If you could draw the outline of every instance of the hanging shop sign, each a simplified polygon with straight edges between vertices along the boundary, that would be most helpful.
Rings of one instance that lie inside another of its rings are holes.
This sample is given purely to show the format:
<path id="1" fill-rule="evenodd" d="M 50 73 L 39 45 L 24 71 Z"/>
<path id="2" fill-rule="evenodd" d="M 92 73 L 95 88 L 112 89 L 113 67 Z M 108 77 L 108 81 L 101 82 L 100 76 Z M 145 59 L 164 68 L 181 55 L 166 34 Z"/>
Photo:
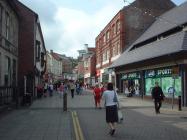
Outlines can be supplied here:
<path id="1" fill-rule="evenodd" d="M 161 77 L 165 77 L 172 76 L 174 71 L 173 72 L 173 68 L 163 68 L 161 69 L 149 70 L 145 71 L 145 78 L 152 78 Z"/>
<path id="2" fill-rule="evenodd" d="M 140 73 L 136 72 L 134 73 L 132 73 L 124 74 L 121 79 L 123 80 L 134 79 L 139 79 L 140 77 Z"/>

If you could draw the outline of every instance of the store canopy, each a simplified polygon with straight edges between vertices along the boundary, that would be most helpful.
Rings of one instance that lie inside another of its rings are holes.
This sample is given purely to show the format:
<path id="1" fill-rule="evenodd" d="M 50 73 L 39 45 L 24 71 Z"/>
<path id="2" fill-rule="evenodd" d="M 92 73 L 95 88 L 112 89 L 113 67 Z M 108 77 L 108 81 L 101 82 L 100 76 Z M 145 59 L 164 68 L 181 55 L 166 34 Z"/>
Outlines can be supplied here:
<path id="1" fill-rule="evenodd" d="M 141 46 L 136 48 L 133 47 L 136 45 L 142 43 L 142 42 L 157 36 L 160 35 L 166 31 L 168 31 L 174 28 L 179 26 L 177 25 L 183 25 L 187 23 L 187 15 L 186 17 L 187 9 L 187 2 L 185 2 L 185 3 L 167 12 L 157 19 L 158 20 L 154 23 L 152 25 L 142 36 L 129 47 L 128 48 L 109 68 L 113 68 L 142 61 L 147 60 L 154 58 L 171 54 L 187 50 L 187 32 L 183 30 L 172 35 L 166 37 Z M 166 21 L 168 21 L 167 25 Z M 163 19 L 165 20 L 160 20 Z"/>

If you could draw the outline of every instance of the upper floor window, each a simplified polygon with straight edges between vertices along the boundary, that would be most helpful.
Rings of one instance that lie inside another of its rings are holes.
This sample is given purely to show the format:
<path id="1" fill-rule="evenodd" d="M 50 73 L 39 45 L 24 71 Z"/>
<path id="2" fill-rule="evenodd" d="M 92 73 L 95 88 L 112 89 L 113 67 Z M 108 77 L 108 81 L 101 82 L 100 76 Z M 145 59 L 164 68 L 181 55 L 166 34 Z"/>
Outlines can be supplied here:
<path id="1" fill-rule="evenodd" d="M 40 45 L 40 41 L 36 40 L 36 42 L 35 55 L 37 60 L 40 60 L 41 49 Z"/>
<path id="2" fill-rule="evenodd" d="M 107 51 L 104 51 L 103 56 L 103 62 L 107 60 Z"/>
<path id="3" fill-rule="evenodd" d="M 118 42 L 117 47 L 117 54 L 120 54 L 121 50 L 120 48 L 120 44 Z"/>
<path id="4" fill-rule="evenodd" d="M 115 46 L 113 46 L 112 51 L 112 56 L 114 57 L 116 54 L 116 50 Z"/>
<path id="5" fill-rule="evenodd" d="M 6 14 L 6 39 L 9 39 L 10 35 L 10 17 L 7 11 Z"/>
<path id="6" fill-rule="evenodd" d="M 107 31 L 107 40 L 111 39 L 110 38 L 110 31 Z"/>
<path id="7" fill-rule="evenodd" d="M 116 29 L 115 24 L 112 25 L 113 35 L 117 34 L 116 33 Z"/>
<path id="8" fill-rule="evenodd" d="M 120 21 L 118 20 L 116 24 L 118 25 L 116 25 L 117 31 L 117 32 L 120 31 Z"/>
<path id="9" fill-rule="evenodd" d="M 107 56 L 106 60 L 109 60 L 110 56 L 110 50 L 107 50 Z"/>
<path id="10" fill-rule="evenodd" d="M 106 40 L 106 33 L 103 37 L 103 41 L 105 44 Z"/>

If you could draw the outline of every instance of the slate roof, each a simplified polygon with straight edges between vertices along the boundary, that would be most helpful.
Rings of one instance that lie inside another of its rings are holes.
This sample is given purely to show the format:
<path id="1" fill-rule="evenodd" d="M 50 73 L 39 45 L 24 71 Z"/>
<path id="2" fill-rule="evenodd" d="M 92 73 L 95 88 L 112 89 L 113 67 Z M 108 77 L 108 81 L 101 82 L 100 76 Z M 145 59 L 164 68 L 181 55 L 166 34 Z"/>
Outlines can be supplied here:
<path id="1" fill-rule="evenodd" d="M 182 31 L 161 40 L 156 41 L 145 45 L 135 49 L 131 50 L 135 44 L 137 44 L 150 38 L 156 36 L 177 26 L 176 24 L 166 24 L 164 20 L 157 20 L 151 25 L 149 29 L 128 48 L 110 67 L 111 68 L 133 63 L 153 58 L 173 53 L 179 52 L 183 50 L 187 50 L 187 32 Z M 176 22 L 179 25 L 183 24 L 187 22 L 187 15 L 186 17 L 187 9 L 187 2 L 186 2 L 181 5 L 177 7 L 176 7 L 162 15 L 161 18 L 165 18 L 165 20 L 168 19 L 172 23 Z"/>
<path id="2" fill-rule="evenodd" d="M 145 32 L 141 37 L 132 44 L 136 44 L 138 43 L 146 40 L 150 38 L 151 37 L 158 35 L 175 27 L 178 25 L 179 25 L 183 24 L 187 22 L 187 2 L 185 2 L 179 6 L 172 9 L 157 18 L 157 19 Z"/>

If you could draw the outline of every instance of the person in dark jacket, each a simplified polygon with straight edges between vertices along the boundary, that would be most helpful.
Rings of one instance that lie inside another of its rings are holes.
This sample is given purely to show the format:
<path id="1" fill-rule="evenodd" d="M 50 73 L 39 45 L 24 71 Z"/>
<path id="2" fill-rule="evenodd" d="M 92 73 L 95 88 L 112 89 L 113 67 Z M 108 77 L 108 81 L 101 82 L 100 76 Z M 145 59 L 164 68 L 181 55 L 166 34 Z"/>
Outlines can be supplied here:
<path id="1" fill-rule="evenodd" d="M 161 88 L 158 84 L 158 82 L 155 82 L 155 86 L 152 90 L 152 93 L 151 91 L 153 102 L 154 100 L 155 110 L 156 114 L 160 113 L 160 109 L 162 105 L 162 101 L 164 100 L 164 96 L 165 97 Z"/>

